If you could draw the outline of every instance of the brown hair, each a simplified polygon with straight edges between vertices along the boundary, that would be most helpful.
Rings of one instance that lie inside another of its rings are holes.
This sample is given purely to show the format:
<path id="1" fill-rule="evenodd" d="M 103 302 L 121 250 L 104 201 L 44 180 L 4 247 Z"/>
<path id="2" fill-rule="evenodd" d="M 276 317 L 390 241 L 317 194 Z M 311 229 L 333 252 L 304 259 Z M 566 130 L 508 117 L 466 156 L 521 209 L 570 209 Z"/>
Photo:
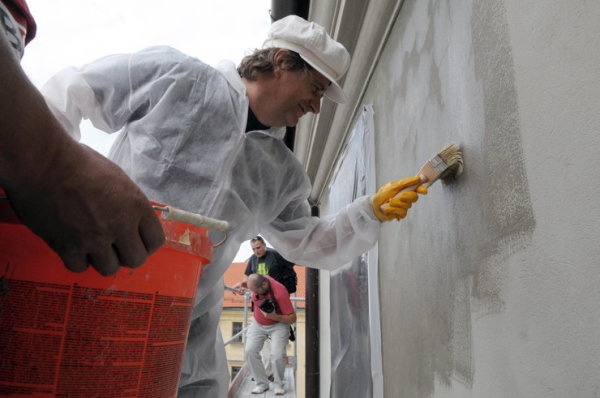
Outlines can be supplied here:
<path id="1" fill-rule="evenodd" d="M 237 69 L 241 77 L 250 80 L 256 80 L 259 74 L 273 72 L 274 68 L 276 54 L 281 48 L 268 48 L 266 49 L 257 49 L 251 54 L 243 58 Z M 283 70 L 308 72 L 314 68 L 304 61 L 299 54 L 288 49 L 282 58 L 280 67 Z"/>

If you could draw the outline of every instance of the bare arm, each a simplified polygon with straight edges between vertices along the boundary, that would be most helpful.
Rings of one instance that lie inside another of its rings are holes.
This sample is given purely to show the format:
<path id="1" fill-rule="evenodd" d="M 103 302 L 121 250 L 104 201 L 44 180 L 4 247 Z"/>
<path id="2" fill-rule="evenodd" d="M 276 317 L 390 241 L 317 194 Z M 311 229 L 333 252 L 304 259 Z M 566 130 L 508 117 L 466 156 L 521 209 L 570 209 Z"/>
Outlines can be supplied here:
<path id="1" fill-rule="evenodd" d="M 288 324 L 292 324 L 296 322 L 296 314 L 295 312 L 291 314 L 287 315 L 281 315 L 274 312 L 270 313 L 265 313 L 265 312 L 261 310 L 261 311 L 265 317 L 265 318 Z"/>
<path id="2" fill-rule="evenodd" d="M 41 95 L 28 79 L 10 48 L 5 36 L 0 33 L 0 134 L 0 187 L 4 188 L 14 209 L 24 224 L 41 237 L 55 250 L 69 269 L 77 272 L 85 270 L 89 263 L 105 276 L 117 272 L 119 265 L 134 267 L 141 265 L 149 255 L 162 245 L 164 237 L 160 224 L 145 196 L 120 168 L 101 155 L 70 138 L 51 114 Z"/>

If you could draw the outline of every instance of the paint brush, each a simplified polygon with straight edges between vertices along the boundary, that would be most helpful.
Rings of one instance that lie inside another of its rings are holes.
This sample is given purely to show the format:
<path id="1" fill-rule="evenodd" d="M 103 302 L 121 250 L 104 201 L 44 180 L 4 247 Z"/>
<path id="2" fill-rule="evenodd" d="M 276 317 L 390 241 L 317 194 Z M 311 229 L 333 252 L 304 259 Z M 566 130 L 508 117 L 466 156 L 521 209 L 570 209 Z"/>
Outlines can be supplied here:
<path id="1" fill-rule="evenodd" d="M 390 206 L 390 201 L 394 198 L 398 198 L 403 192 L 417 191 L 417 186 L 422 185 L 428 188 L 439 179 L 448 182 L 452 180 L 463 171 L 463 160 L 462 153 L 459 146 L 455 142 L 450 142 L 439 152 L 424 164 L 418 172 L 417 175 L 420 179 L 421 184 L 414 185 L 403 189 L 398 192 L 391 198 L 382 203 L 377 200 L 380 209 L 384 214 L 384 218 L 378 216 L 381 220 L 385 219 L 386 208 Z M 387 183 L 392 185 L 403 182 L 403 180 Z M 383 195 L 390 195 L 385 192 L 386 185 L 380 189 L 384 191 Z M 374 197 L 379 196 L 378 192 Z"/>
<path id="2" fill-rule="evenodd" d="M 451 182 L 454 178 L 462 173 L 463 169 L 463 160 L 462 153 L 458 144 L 450 141 L 443 149 L 424 164 L 418 172 L 417 174 L 421 179 L 422 185 L 429 187 L 439 179 L 441 179 L 446 183 Z M 417 186 L 412 186 L 402 190 L 399 193 L 416 190 Z"/>

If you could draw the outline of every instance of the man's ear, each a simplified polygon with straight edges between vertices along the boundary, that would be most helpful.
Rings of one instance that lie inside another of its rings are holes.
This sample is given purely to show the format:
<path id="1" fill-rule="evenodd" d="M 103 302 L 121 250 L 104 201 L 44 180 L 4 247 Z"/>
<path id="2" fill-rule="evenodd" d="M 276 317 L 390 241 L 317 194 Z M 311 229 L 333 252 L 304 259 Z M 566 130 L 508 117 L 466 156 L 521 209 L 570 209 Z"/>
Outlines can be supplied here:
<path id="1" fill-rule="evenodd" d="M 276 53 L 273 59 L 273 72 L 276 77 L 280 75 L 283 70 L 282 65 L 284 61 L 284 59 L 283 59 L 285 55 L 288 51 L 287 49 L 279 49 Z"/>

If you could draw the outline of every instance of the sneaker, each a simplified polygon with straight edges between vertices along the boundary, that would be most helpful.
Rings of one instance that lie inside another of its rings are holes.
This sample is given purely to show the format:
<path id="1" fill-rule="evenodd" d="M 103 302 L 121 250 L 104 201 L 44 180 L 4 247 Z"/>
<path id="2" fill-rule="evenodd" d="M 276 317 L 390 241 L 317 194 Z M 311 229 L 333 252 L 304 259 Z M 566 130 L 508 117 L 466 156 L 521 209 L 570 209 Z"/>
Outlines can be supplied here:
<path id="1" fill-rule="evenodd" d="M 280 387 L 276 387 L 274 390 L 274 395 L 283 395 L 285 394 L 285 390 L 284 389 Z"/>
<path id="2" fill-rule="evenodd" d="M 268 376 L 268 380 L 271 382 L 275 381 L 274 380 L 274 376 L 272 374 Z M 254 381 L 255 381 L 254 377 L 252 377 L 251 380 Z"/>
<path id="3" fill-rule="evenodd" d="M 268 387 L 260 386 L 256 386 L 255 388 L 251 390 L 251 393 L 254 394 L 261 394 L 265 392 L 269 389 Z"/>

